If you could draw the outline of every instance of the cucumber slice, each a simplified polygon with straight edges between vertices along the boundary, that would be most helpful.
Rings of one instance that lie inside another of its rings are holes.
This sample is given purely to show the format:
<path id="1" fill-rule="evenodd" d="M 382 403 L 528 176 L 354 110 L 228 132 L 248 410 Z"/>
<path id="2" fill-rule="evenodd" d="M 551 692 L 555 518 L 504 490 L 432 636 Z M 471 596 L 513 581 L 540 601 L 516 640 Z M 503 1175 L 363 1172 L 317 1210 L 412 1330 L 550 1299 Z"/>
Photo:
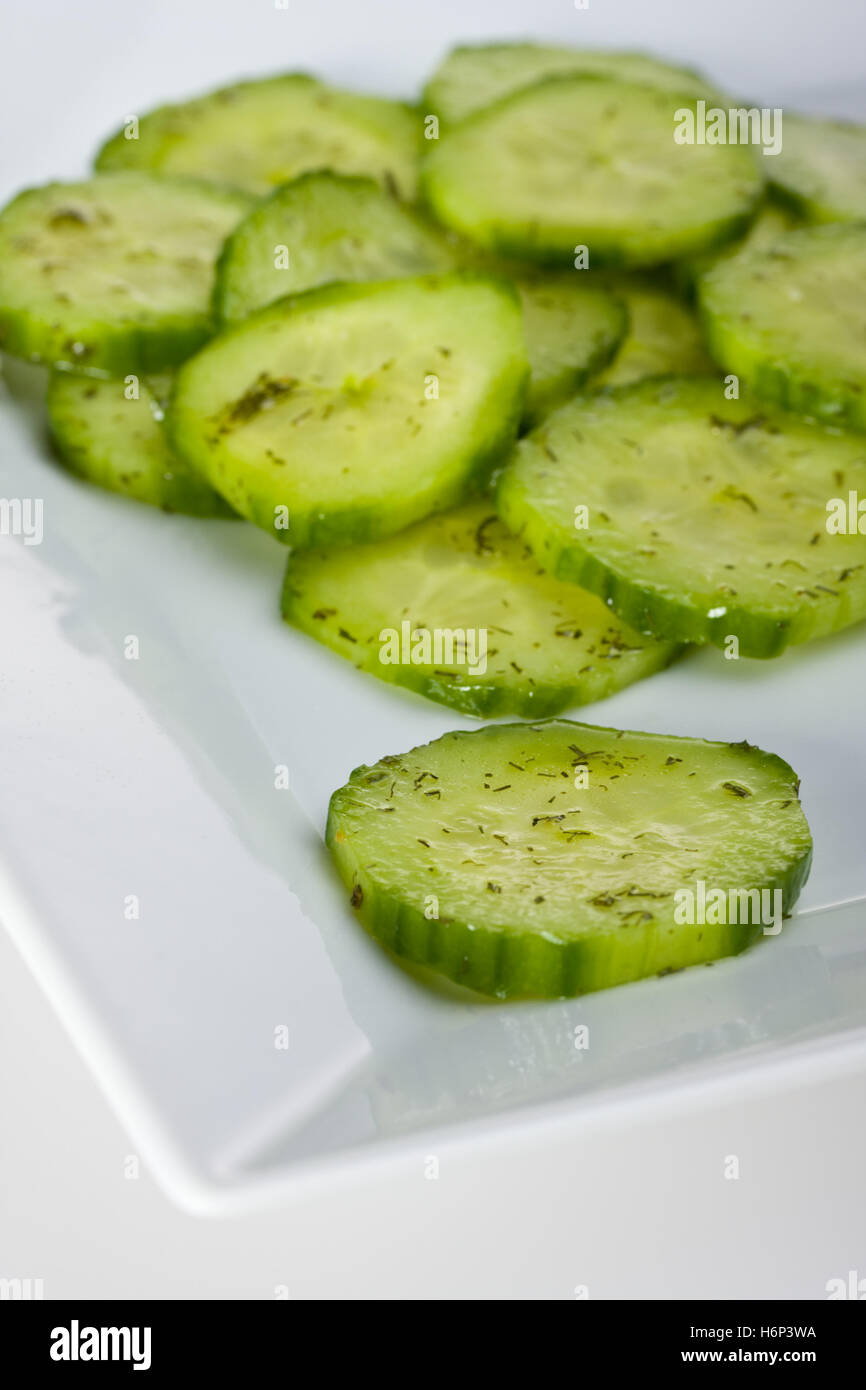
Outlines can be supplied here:
<path id="1" fill-rule="evenodd" d="M 811 867 L 811 835 L 798 799 L 798 781 L 786 761 L 751 746 L 621 731 L 560 720 L 537 724 L 509 724 L 447 734 L 429 745 L 358 768 L 331 799 L 326 840 L 360 919 L 369 932 L 393 953 L 487 995 L 560 997 L 577 995 L 737 953 L 760 935 L 775 905 L 789 914 Z M 702 887 L 725 893 L 725 923 L 683 922 L 691 893 L 696 917 L 723 915 L 700 909 Z M 763 889 L 764 902 L 729 896 Z"/>
<path id="2" fill-rule="evenodd" d="M 215 259 L 227 234 L 251 204 L 244 195 L 185 180 L 163 179 L 146 174 L 124 173 L 72 184 L 55 183 L 20 193 L 0 214 L 0 348 L 14 356 L 114 375 L 155 371 L 182 361 L 208 337 L 211 330 L 210 299 Z"/>
<path id="3" fill-rule="evenodd" d="M 842 222 L 866 220 L 866 126 L 831 120 L 817 120 L 785 112 L 783 144 L 780 153 L 770 161 L 772 185 L 775 192 L 792 206 L 796 212 L 811 222 Z"/>
<path id="4" fill-rule="evenodd" d="M 634 277 L 615 282 L 615 287 L 627 306 L 629 325 L 627 334 L 612 364 L 595 380 L 594 385 L 619 386 L 654 375 L 707 373 L 716 369 L 704 346 L 700 325 L 694 312 L 667 288 L 650 280 Z"/>
<path id="5" fill-rule="evenodd" d="M 414 195 L 421 124 L 416 112 L 403 103 L 334 89 L 305 74 L 284 74 L 261 80 L 243 82 L 180 104 L 164 106 L 143 116 L 135 129 L 128 125 L 104 143 L 95 160 L 96 170 L 145 169 L 229 183 L 259 196 L 311 169 L 326 168 L 349 174 L 368 174 L 408 198 Z"/>
<path id="6" fill-rule="evenodd" d="M 717 265 L 742 253 L 772 245 L 789 231 L 801 225 L 796 215 L 789 209 L 773 202 L 765 202 L 743 239 L 731 243 L 711 254 L 680 262 L 675 267 L 676 282 L 682 290 L 690 295 L 694 294 L 699 278 Z"/>
<path id="7" fill-rule="evenodd" d="M 471 117 L 431 149 L 422 163 L 421 190 L 438 219 L 489 250 L 570 269 L 577 244 L 588 246 L 592 265 L 646 266 L 712 249 L 746 230 L 761 189 L 761 175 L 749 146 L 680 144 L 674 140 L 675 111 L 696 106 L 690 94 L 673 94 L 592 75 L 553 77 L 511 95 Z"/>
<path id="8" fill-rule="evenodd" d="M 424 109 L 451 125 L 517 90 L 551 76 L 578 73 L 593 73 L 678 93 L 685 92 L 696 97 L 708 95 L 712 89 L 702 75 L 690 69 L 677 67 L 640 53 L 586 50 L 519 42 L 455 47 L 444 59 L 426 86 L 423 96 Z"/>
<path id="9" fill-rule="evenodd" d="M 545 574 L 520 542 L 510 535 L 485 501 L 476 501 L 454 512 L 428 519 L 378 545 L 291 554 L 282 598 L 285 618 L 372 675 L 407 687 L 469 715 L 488 717 L 510 714 L 542 716 L 604 697 L 667 665 L 677 652 L 673 645 L 648 641 L 617 621 L 597 598 Z"/>
<path id="10" fill-rule="evenodd" d="M 759 398 L 863 432 L 866 426 L 866 226 L 840 224 L 805 228 L 791 232 L 770 246 L 744 253 L 719 265 L 700 279 L 699 303 L 710 353 L 729 371 L 741 377 Z"/>
<path id="11" fill-rule="evenodd" d="M 447 270 L 455 266 L 455 254 L 443 234 L 385 192 L 373 180 L 319 171 L 301 176 L 258 205 L 228 238 L 218 264 L 214 300 L 216 313 L 224 322 L 236 321 L 280 297 L 304 291 L 334 280 L 360 282 L 383 280 Z"/>
<path id="12" fill-rule="evenodd" d="M 638 631 L 672 640 L 726 644 L 736 635 L 741 656 L 770 657 L 791 645 L 840 629 L 866 617 L 866 535 L 830 533 L 829 499 L 846 498 L 851 489 L 866 497 L 866 453 L 862 439 L 759 407 L 747 400 L 725 400 L 721 381 L 703 377 L 644 382 L 575 400 L 552 415 L 545 424 L 519 444 L 500 481 L 497 503 L 500 516 L 523 537 L 548 572 L 595 592 Z"/>
<path id="13" fill-rule="evenodd" d="M 508 282 L 466 272 L 448 274 L 358 285 L 330 285 L 265 308 L 208 345 L 179 371 L 168 421 L 173 445 L 241 514 L 292 546 L 339 544 L 377 539 L 460 501 L 489 471 L 514 437 L 528 372 L 517 295 Z"/>
<path id="14" fill-rule="evenodd" d="M 335 280 L 365 282 L 446 270 L 461 261 L 472 263 L 473 252 L 448 240 L 444 234 L 368 180 L 320 171 L 302 176 L 259 205 L 229 236 L 218 265 L 214 301 L 216 314 L 226 322 L 236 321 L 279 297 Z M 476 254 L 474 268 L 491 269 L 515 279 L 523 310 L 524 328 L 532 374 L 526 400 L 524 423 L 533 423 L 575 391 L 610 360 L 624 334 L 628 318 L 624 306 L 604 289 L 585 286 L 577 274 L 554 276 L 534 275 L 512 265 L 479 266 Z"/>
<path id="15" fill-rule="evenodd" d="M 173 453 L 166 438 L 163 421 L 172 381 L 168 374 L 137 381 L 137 398 L 127 398 L 128 386 L 122 381 L 101 379 L 55 370 L 48 381 L 47 406 L 53 437 L 62 461 L 77 475 L 101 487 L 169 511 L 204 517 L 236 517 L 222 497 Z"/>
<path id="16" fill-rule="evenodd" d="M 524 332 L 531 372 L 524 408 L 524 425 L 533 426 L 566 400 L 612 360 L 624 338 L 629 324 L 628 310 L 622 300 L 603 287 L 585 284 L 576 272 L 562 275 L 522 275 L 515 281 L 522 305 Z"/>

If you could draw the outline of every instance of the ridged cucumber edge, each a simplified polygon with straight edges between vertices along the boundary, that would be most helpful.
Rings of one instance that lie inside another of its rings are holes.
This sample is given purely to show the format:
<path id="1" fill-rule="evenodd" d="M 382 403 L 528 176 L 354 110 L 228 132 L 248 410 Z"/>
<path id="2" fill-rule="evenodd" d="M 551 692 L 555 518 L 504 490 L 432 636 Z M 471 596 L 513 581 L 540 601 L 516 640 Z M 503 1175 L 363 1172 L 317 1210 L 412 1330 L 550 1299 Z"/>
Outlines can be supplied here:
<path id="1" fill-rule="evenodd" d="M 551 717 L 586 703 L 593 703 L 624 688 L 616 685 L 612 691 L 599 690 L 584 699 L 577 684 L 555 684 L 515 685 L 494 681 L 479 682 L 473 685 L 469 677 L 453 681 L 436 677 L 414 667 L 396 666 L 379 663 L 376 668 L 359 661 L 352 661 L 359 671 L 471 717 L 482 719 L 516 716 L 534 721 Z M 349 659 L 318 638 L 314 628 L 296 607 L 290 581 L 292 561 L 290 557 L 286 568 L 281 595 L 281 612 L 285 621 L 342 660 Z M 645 670 L 642 679 L 662 671 L 683 655 L 687 648 L 658 643 L 658 663 Z"/>
<path id="2" fill-rule="evenodd" d="M 46 345 L 49 339 L 38 323 L 34 326 L 33 314 L 23 310 L 0 310 L 0 350 L 11 356 L 47 367 L 54 367 L 101 379 L 110 378 L 119 379 L 129 374 L 148 375 L 177 367 L 207 342 L 212 332 L 212 324 L 188 317 L 172 322 L 166 321 L 158 328 L 143 330 L 141 326 L 100 325 L 100 342 L 83 354 L 74 352 L 70 336 L 68 352 L 51 350 Z"/>
<path id="3" fill-rule="evenodd" d="M 755 191 L 748 206 L 712 224 L 712 229 L 671 236 L 671 243 L 663 257 L 630 252 L 612 238 L 606 245 L 593 238 L 592 253 L 594 266 L 603 270 L 653 270 L 685 258 L 712 254 L 745 235 L 757 215 L 764 193 L 761 171 L 755 166 Z M 435 187 L 437 150 L 435 146 L 420 161 L 418 172 L 418 199 L 440 225 L 453 230 L 486 253 L 549 269 L 563 269 L 563 248 L 530 240 L 519 230 L 514 233 L 491 221 L 471 229 L 453 224 L 447 213 L 447 199 L 443 200 Z M 458 122 L 458 130 L 486 120 L 490 115 L 533 92 L 578 80 L 627 86 L 658 94 L 659 89 L 647 83 L 629 82 L 605 73 L 580 71 L 554 74 L 513 90 Z M 686 106 L 696 103 L 699 98 L 687 94 L 665 93 Z"/>
<path id="4" fill-rule="evenodd" d="M 608 71 L 590 67 L 580 68 L 580 58 L 586 54 L 596 58 L 602 56 L 603 50 L 555 44 L 542 44 L 534 40 L 504 39 L 487 43 L 456 44 L 446 53 L 422 90 L 420 106 L 431 112 L 436 113 L 435 91 L 440 73 L 454 55 L 465 53 L 477 53 L 483 51 L 500 52 L 504 50 L 547 47 L 560 48 L 564 57 L 577 59 L 574 68 L 562 69 L 565 74 L 596 75 L 624 81 L 614 64 L 619 60 L 643 59 L 658 63 L 663 67 L 677 69 L 684 77 L 706 85 L 706 98 L 722 97 L 722 93 L 712 85 L 701 70 L 686 64 L 670 64 L 654 53 L 639 49 L 617 49 L 609 51 L 613 67 Z M 469 113 L 453 122 L 455 128 L 492 102 L 473 109 Z M 506 96 L 542 79 L 536 78 L 524 83 L 518 83 L 507 91 Z"/>
<path id="5" fill-rule="evenodd" d="M 858 433 L 866 432 L 866 391 L 839 379 L 822 383 L 817 372 L 801 369 L 797 363 L 771 359 L 741 337 L 731 319 L 709 312 L 703 300 L 704 279 L 699 279 L 696 289 L 697 299 L 696 306 L 707 349 L 724 370 L 741 376 L 755 398 L 790 412 L 815 419 L 821 423 L 845 427 Z"/>
<path id="6" fill-rule="evenodd" d="M 366 931 L 397 959 L 430 968 L 463 987 L 501 1000 L 527 998 L 567 998 L 590 992 L 581 982 L 583 958 L 592 956 L 593 940 L 552 941 L 538 933 L 481 927 L 456 919 L 427 919 L 422 912 L 377 886 L 359 864 L 347 841 L 338 842 L 340 788 L 330 797 L 325 840 L 343 884 L 350 889 L 350 903 Z M 702 925 L 702 953 L 691 964 L 700 964 L 740 953 L 762 935 L 761 924 Z M 808 850 L 785 871 L 758 886 L 782 892 L 783 915 L 789 917 L 810 872 L 813 852 L 811 841 Z M 593 981 L 592 991 L 647 978 L 638 971 L 626 977 Z M 775 761 L 798 784 L 798 778 L 788 763 L 777 755 L 756 749 L 764 759 Z M 661 963 L 656 974 L 669 973 L 684 967 Z M 370 768 L 364 765 L 353 770 L 347 785 Z"/>
<path id="7" fill-rule="evenodd" d="M 494 503 L 501 520 L 516 535 L 522 538 L 544 569 L 559 579 L 576 584 L 601 598 L 617 616 L 641 634 L 663 640 L 724 648 L 728 634 L 737 633 L 741 656 L 767 660 L 781 654 L 791 642 L 791 622 L 728 603 L 724 615 L 712 618 L 675 598 L 664 596 L 632 580 L 583 546 L 576 538 L 567 543 L 554 537 L 542 519 L 525 504 L 523 493 L 507 466 L 498 477 Z M 632 389 L 631 383 L 620 387 L 605 388 L 605 394 L 615 395 Z M 649 379 L 655 385 L 680 379 L 670 374 Z"/>
<path id="8" fill-rule="evenodd" d="M 392 107 L 408 116 L 418 116 L 418 107 L 410 101 L 378 97 L 372 94 L 335 87 L 311 73 L 299 71 L 288 71 L 258 77 L 252 76 L 219 88 L 213 88 L 181 100 L 163 103 L 144 112 L 140 119 L 141 124 L 166 117 L 170 118 L 192 105 L 225 99 L 225 94 L 248 88 L 260 88 L 266 85 L 276 86 L 287 83 L 333 91 L 351 98 L 364 98 L 372 95 L 373 101 L 387 101 Z M 159 172 L 146 162 L 140 163 L 124 157 L 116 161 L 113 157 L 119 149 L 129 156 L 129 146 L 140 142 L 127 140 L 124 133 L 125 125 L 106 138 L 97 149 L 92 161 L 94 173 L 112 172 L 126 169 Z M 222 185 L 252 197 L 256 196 L 238 185 Z M 175 138 L 181 141 L 184 137 L 182 133 Z"/>
<path id="9" fill-rule="evenodd" d="M 567 402 L 574 395 L 612 364 L 624 344 L 630 328 L 630 313 L 625 299 L 611 290 L 608 295 L 615 306 L 619 321 L 618 334 L 606 343 L 600 343 L 583 367 L 569 370 L 568 378 L 533 389 L 534 384 L 531 374 L 524 404 L 521 432 L 525 433 L 540 424 L 551 412 Z"/>
<path id="10" fill-rule="evenodd" d="M 193 474 L 179 460 L 177 466 L 183 473 L 177 478 L 179 499 L 171 506 L 163 500 L 140 497 L 120 487 L 115 488 L 97 480 L 80 462 L 82 447 L 81 440 L 66 426 L 65 411 L 58 406 L 57 398 L 62 396 L 66 379 L 74 375 L 56 367 L 50 373 L 46 393 L 46 405 L 50 440 L 59 462 L 74 477 L 90 485 L 141 505 L 151 505 L 169 515 L 180 515 L 203 519 L 224 520 L 240 520 L 239 516 L 210 484 Z M 105 378 L 85 377 L 81 379 L 104 383 Z"/>
<path id="11" fill-rule="evenodd" d="M 274 187 L 273 191 L 256 202 L 227 237 L 216 260 L 211 299 L 211 312 L 215 323 L 222 330 L 242 321 L 225 313 L 226 284 L 237 245 L 251 219 L 267 212 L 269 204 L 278 203 L 290 189 L 299 189 L 304 183 L 318 181 L 324 176 L 343 187 L 353 185 L 388 196 L 386 192 L 372 176 L 360 174 L 344 174 L 326 167 L 306 170 L 295 178 Z M 395 206 L 425 234 L 447 238 L 448 232 L 437 224 L 429 222 L 414 203 L 392 194 Z M 311 286 L 309 290 L 321 288 L 326 284 L 340 282 L 331 280 Z M 294 296 L 311 291 L 298 290 L 290 293 Z M 341 283 L 365 283 L 345 280 Z M 258 305 L 258 310 L 268 305 Z"/>
<path id="12" fill-rule="evenodd" d="M 93 321 L 99 329 L 99 343 L 84 354 L 76 353 L 70 337 L 68 354 L 45 351 L 45 344 L 51 335 L 63 337 L 53 324 L 46 329 L 44 319 L 35 319 L 33 310 L 0 307 L 0 350 L 20 359 L 85 375 L 116 378 L 129 374 L 150 375 L 179 366 L 210 339 L 217 326 L 209 306 L 196 313 L 162 317 L 160 325 L 135 322 L 125 326 L 119 322 Z M 237 208 L 239 220 L 254 207 L 255 198 L 233 186 L 185 176 L 165 175 L 150 170 L 130 167 L 110 170 L 106 174 L 134 175 L 158 181 L 161 185 L 200 192 L 204 198 L 221 199 Z M 66 186 L 66 181 L 56 180 L 23 189 L 0 210 L 3 214 L 24 196 Z M 100 182 L 98 176 L 70 181 L 74 185 Z"/>

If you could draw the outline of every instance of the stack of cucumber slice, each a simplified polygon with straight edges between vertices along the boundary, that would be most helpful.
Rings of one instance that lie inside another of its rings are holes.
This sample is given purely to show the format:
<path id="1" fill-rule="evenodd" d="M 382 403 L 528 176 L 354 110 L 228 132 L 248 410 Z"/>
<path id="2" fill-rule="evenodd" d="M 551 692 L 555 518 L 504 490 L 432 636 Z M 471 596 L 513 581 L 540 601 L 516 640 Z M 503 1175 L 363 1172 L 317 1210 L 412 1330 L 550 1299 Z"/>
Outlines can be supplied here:
<path id="1" fill-rule="evenodd" d="M 430 78 L 417 105 L 343 91 L 301 73 L 245 82 L 131 119 L 101 147 L 92 178 L 22 191 L 0 214 L 0 349 L 49 368 L 47 407 L 57 452 L 72 474 L 129 498 L 193 517 L 250 521 L 289 549 L 281 612 L 293 627 L 384 682 L 475 717 L 512 716 L 533 721 L 456 734 L 356 771 L 333 798 L 326 837 L 361 919 L 391 952 L 496 996 L 574 994 L 734 953 L 767 928 L 762 894 L 774 895 L 773 923 L 790 912 L 810 864 L 811 841 L 790 767 L 753 747 L 629 733 L 549 718 L 657 673 L 697 644 L 760 659 L 866 619 L 866 388 L 866 130 L 784 112 L 781 152 L 770 160 L 739 140 L 681 140 L 676 131 L 726 100 L 702 74 L 643 55 L 500 42 L 454 49 Z M 745 917 L 683 922 L 676 904 L 701 881 L 748 900 Z"/>

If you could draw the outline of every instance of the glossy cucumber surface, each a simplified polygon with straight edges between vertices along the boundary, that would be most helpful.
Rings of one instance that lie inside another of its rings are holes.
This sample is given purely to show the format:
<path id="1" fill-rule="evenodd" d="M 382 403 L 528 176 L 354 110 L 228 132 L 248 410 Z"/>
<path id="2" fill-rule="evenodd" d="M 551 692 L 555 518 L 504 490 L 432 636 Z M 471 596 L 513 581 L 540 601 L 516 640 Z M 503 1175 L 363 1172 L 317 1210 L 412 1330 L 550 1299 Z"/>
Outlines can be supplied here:
<path id="1" fill-rule="evenodd" d="M 866 537 L 855 524 L 836 528 L 831 503 L 866 496 L 866 455 L 863 440 L 742 399 L 727 400 L 721 379 L 683 377 L 642 382 L 573 400 L 517 445 L 499 481 L 498 512 L 550 573 L 593 591 L 636 630 L 670 640 L 713 643 L 741 656 L 772 657 L 791 645 L 841 629 L 866 617 Z"/>
<path id="2" fill-rule="evenodd" d="M 557 997 L 576 995 L 735 954 L 790 912 L 810 868 L 811 835 L 798 799 L 798 780 L 787 762 L 752 746 L 630 732 L 556 720 L 545 723 L 493 725 L 478 731 L 449 733 L 428 745 L 360 767 L 331 798 L 326 839 L 355 911 L 368 931 L 394 954 L 488 995 Z M 724 894 L 725 915 L 699 909 L 708 892 Z"/>
<path id="3" fill-rule="evenodd" d="M 121 173 L 70 184 L 53 183 L 21 193 L 0 212 L 0 348 L 12 355 L 52 365 L 112 375 L 157 371 L 177 364 L 197 348 L 212 332 L 210 301 L 215 261 L 224 239 L 250 205 L 248 197 L 207 184 L 140 173 Z"/>
<path id="4" fill-rule="evenodd" d="M 474 716 L 549 716 L 570 706 L 598 700 L 666 666 L 679 651 L 674 645 L 643 638 L 616 619 L 598 598 L 546 574 L 523 545 L 508 532 L 485 499 L 424 521 L 376 545 L 292 553 L 288 563 L 283 594 L 283 613 L 287 620 L 369 673 Z"/>
<path id="5" fill-rule="evenodd" d="M 179 370 L 168 418 L 171 445 L 243 515 L 285 543 L 298 547 L 354 543 L 382 538 L 430 514 L 457 504 L 487 478 L 513 439 L 521 415 L 528 372 L 518 297 L 510 283 L 464 271 L 451 274 L 354 285 L 335 284 L 275 302 L 214 340 Z"/>

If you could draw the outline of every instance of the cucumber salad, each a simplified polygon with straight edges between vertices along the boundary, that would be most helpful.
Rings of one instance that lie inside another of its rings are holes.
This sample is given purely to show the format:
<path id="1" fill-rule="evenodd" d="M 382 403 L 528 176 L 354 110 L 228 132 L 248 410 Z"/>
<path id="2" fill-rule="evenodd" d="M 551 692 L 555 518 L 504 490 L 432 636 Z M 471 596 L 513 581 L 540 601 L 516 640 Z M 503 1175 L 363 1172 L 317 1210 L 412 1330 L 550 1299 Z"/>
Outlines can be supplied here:
<path id="1" fill-rule="evenodd" d="M 699 72 L 646 55 L 517 42 L 460 46 L 447 54 L 414 102 L 353 93 L 298 72 L 241 82 L 130 118 L 101 144 L 90 176 L 23 190 L 0 213 L 0 350 L 47 368 L 47 413 L 56 456 L 76 478 L 172 513 L 259 527 L 285 550 L 280 614 L 346 686 L 375 676 L 382 700 L 433 701 L 478 720 L 503 719 L 361 764 L 331 797 L 325 839 L 352 913 L 395 959 L 497 999 L 572 996 L 723 958 L 781 930 L 809 873 L 813 845 L 792 767 L 754 744 L 624 730 L 566 717 L 709 646 L 749 663 L 866 621 L 866 127 L 776 110 L 773 148 L 761 147 L 762 121 Z"/>

